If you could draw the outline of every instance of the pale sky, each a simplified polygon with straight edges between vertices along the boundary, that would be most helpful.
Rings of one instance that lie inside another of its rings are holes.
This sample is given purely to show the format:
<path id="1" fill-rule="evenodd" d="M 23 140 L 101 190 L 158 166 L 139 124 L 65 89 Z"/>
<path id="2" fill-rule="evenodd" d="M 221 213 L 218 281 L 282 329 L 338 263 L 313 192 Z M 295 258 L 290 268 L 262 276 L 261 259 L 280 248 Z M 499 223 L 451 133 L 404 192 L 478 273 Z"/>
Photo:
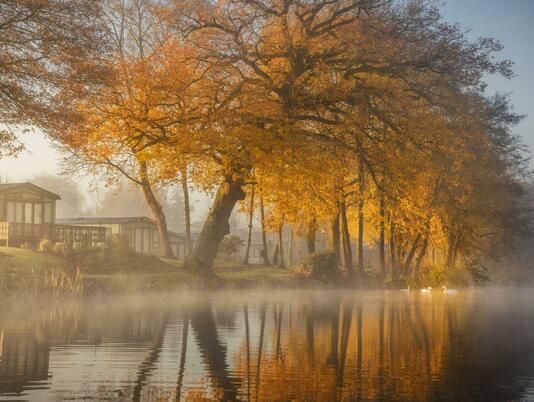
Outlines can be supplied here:
<path id="1" fill-rule="evenodd" d="M 510 59 L 515 62 L 514 71 L 518 76 L 510 80 L 494 77 L 488 77 L 488 95 L 496 92 L 509 93 L 517 113 L 529 115 L 517 128 L 516 132 L 523 137 L 530 149 L 534 151 L 534 103 L 532 99 L 534 91 L 534 0 L 446 0 L 441 6 L 448 21 L 460 23 L 463 28 L 471 30 L 470 36 L 474 38 L 482 36 L 490 36 L 499 39 L 504 46 L 504 50 L 500 53 L 500 57 Z M 21 135 L 20 139 L 26 144 L 27 150 L 15 158 L 7 158 L 0 160 L 0 175 L 11 181 L 28 181 L 35 175 L 44 172 L 54 174 L 59 172 L 61 156 L 53 149 L 48 141 L 39 133 Z"/>

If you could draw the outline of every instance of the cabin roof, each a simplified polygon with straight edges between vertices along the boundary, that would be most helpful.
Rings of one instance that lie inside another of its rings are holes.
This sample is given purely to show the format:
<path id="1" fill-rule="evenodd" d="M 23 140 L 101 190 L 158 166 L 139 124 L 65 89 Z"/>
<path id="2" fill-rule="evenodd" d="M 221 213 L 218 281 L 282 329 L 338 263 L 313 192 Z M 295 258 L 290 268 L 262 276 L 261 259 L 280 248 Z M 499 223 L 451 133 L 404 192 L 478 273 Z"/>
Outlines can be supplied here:
<path id="1" fill-rule="evenodd" d="M 63 224 L 70 224 L 74 225 L 81 224 L 122 224 L 140 222 L 146 222 L 155 224 L 154 220 L 148 217 L 144 216 L 136 216 L 132 217 L 88 217 L 66 218 L 58 218 L 56 223 Z"/>
<path id="2" fill-rule="evenodd" d="M 9 192 L 13 191 L 32 190 L 44 194 L 53 199 L 59 200 L 62 198 L 58 195 L 42 187 L 36 185 L 29 182 L 25 182 L 23 183 L 0 183 L 0 194 Z"/>

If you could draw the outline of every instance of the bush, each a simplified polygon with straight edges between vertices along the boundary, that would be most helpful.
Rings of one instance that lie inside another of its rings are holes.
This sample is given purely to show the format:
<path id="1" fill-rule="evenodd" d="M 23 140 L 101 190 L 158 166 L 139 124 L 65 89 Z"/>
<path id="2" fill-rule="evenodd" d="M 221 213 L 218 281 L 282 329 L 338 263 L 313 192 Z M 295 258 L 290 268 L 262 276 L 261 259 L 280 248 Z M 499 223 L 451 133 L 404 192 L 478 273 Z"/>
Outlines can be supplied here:
<path id="1" fill-rule="evenodd" d="M 26 242 L 25 242 L 21 244 L 20 243 L 20 248 L 23 249 L 31 249 L 32 247 L 30 243 Z"/>
<path id="2" fill-rule="evenodd" d="M 41 240 L 38 246 L 38 250 L 42 252 L 49 253 L 50 253 L 53 251 L 54 245 L 50 239 L 45 238 Z"/>
<path id="3" fill-rule="evenodd" d="M 337 278 L 339 271 L 337 257 L 332 251 L 322 251 L 308 255 L 302 266 L 298 269 L 297 273 L 304 276 L 315 279 L 325 281 L 333 281 Z"/>
<path id="4" fill-rule="evenodd" d="M 218 252 L 218 256 L 225 260 L 229 260 L 233 257 L 237 255 L 239 248 L 245 243 L 239 236 L 233 235 L 228 235 L 224 237 L 219 246 Z"/>
<path id="5" fill-rule="evenodd" d="M 68 248 L 66 244 L 62 242 L 57 242 L 59 243 L 55 243 L 52 247 L 52 253 L 62 257 L 66 256 L 68 252 Z"/>

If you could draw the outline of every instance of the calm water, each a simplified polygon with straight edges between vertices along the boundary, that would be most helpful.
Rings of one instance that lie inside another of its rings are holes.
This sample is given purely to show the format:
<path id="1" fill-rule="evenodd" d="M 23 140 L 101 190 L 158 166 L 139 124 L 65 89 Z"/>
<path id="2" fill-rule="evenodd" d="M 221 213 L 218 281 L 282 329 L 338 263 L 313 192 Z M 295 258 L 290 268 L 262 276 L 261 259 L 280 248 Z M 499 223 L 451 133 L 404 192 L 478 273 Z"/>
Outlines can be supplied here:
<path id="1" fill-rule="evenodd" d="M 453 297 L 435 293 L 431 296 L 419 294 L 403 295 L 397 292 L 272 292 L 260 295 L 246 292 L 214 293 L 193 293 L 187 296 L 149 296 L 141 298 L 112 298 L 89 302 L 29 305 L 22 301 L 9 306 L 0 306 L 0 400 L 54 401 L 58 400 L 165 401 L 249 400 L 262 401 L 534 401 L 534 290 L 467 290 Z"/>

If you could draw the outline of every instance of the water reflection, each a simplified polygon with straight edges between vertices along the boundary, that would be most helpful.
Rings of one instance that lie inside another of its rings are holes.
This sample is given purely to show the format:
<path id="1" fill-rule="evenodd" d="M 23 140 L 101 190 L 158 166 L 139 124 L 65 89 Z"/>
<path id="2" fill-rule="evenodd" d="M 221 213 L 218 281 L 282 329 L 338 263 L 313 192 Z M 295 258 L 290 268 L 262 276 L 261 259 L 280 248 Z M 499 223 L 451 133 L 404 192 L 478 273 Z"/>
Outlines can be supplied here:
<path id="1" fill-rule="evenodd" d="M 0 400 L 20 400 L 209 401 L 357 401 L 489 401 L 534 400 L 534 293 L 529 291 L 470 291 L 452 298 L 437 294 L 430 296 L 351 292 L 276 292 L 268 295 L 223 293 L 135 298 L 113 298 L 100 301 L 38 305 L 20 303 L 0 308 Z"/>

